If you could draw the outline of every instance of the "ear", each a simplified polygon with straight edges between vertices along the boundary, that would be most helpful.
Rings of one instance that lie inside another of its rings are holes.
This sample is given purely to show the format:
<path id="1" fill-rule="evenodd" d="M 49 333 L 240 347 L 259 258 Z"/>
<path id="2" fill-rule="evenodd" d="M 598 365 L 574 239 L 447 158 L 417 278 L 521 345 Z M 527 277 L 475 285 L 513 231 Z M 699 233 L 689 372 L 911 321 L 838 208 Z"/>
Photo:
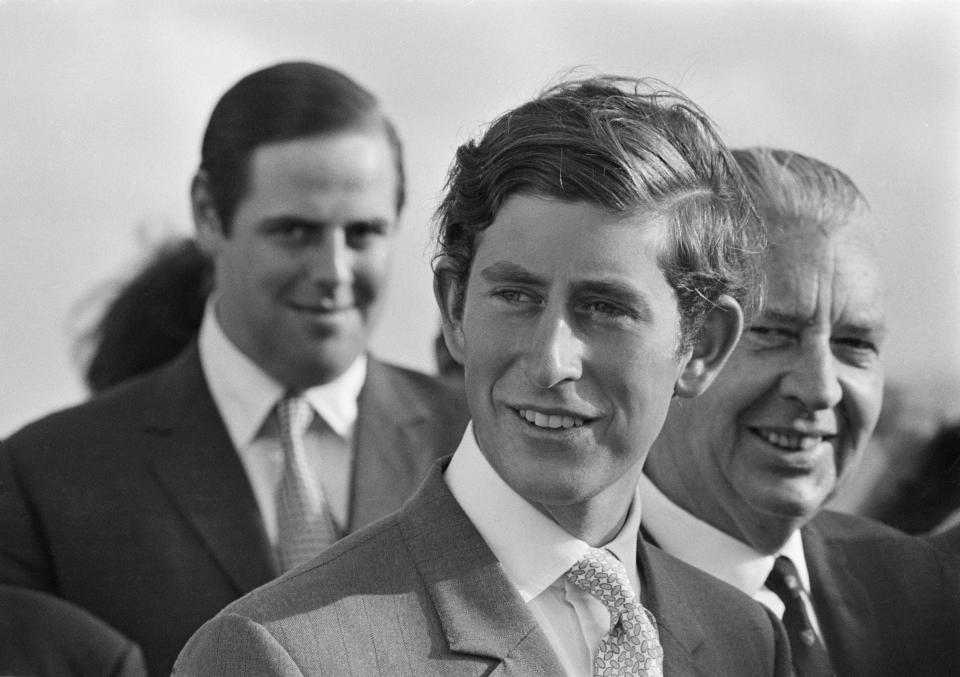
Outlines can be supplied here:
<path id="1" fill-rule="evenodd" d="M 453 269 L 441 259 L 436 263 L 434 278 L 434 295 L 440 310 L 442 331 L 448 350 L 453 358 L 460 364 L 464 364 L 464 336 L 462 324 L 463 307 L 461 285 Z"/>
<path id="2" fill-rule="evenodd" d="M 706 390 L 717 376 L 738 342 L 743 326 L 743 313 L 739 303 L 730 296 L 722 295 L 708 314 L 700 331 L 694 340 L 690 355 L 678 378 L 675 389 L 676 396 L 687 398 L 696 397 Z"/>
<path id="3" fill-rule="evenodd" d="M 197 232 L 197 241 L 202 251 L 212 258 L 216 257 L 220 244 L 226 237 L 221 220 L 216 208 L 208 176 L 205 171 L 201 170 L 194 176 L 191 186 L 191 202 L 194 221 Z"/>

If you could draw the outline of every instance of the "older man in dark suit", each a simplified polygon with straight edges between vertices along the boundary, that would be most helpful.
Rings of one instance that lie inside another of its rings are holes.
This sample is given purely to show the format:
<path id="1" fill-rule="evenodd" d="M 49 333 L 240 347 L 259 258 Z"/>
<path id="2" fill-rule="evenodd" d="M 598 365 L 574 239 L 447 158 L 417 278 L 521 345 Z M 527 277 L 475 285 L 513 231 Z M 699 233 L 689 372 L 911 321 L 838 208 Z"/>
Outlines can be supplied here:
<path id="1" fill-rule="evenodd" d="M 462 396 L 428 376 L 382 363 L 367 353 L 368 340 L 380 308 L 404 193 L 401 151 L 396 132 L 372 95 L 339 72 L 310 63 L 285 63 L 245 76 L 218 101 L 207 128 L 191 194 L 200 245 L 213 261 L 215 284 L 197 341 L 168 366 L 24 428 L 6 441 L 0 453 L 0 581 L 49 591 L 91 611 L 141 645 L 152 675 L 168 674 L 180 648 L 194 630 L 227 603 L 312 556 L 342 536 L 396 509 L 418 484 L 435 458 L 455 445 L 467 422 Z"/>
<path id="2" fill-rule="evenodd" d="M 498 119 L 479 140 L 459 147 L 440 214 L 440 254 L 435 265 L 435 288 L 449 352 L 463 367 L 472 422 L 452 457 L 437 464 L 420 490 L 398 513 L 336 544 L 315 560 L 231 605 L 198 632 L 181 654 L 174 672 L 181 675 L 739 675 L 783 674 L 789 670 L 785 640 L 775 619 L 747 597 L 638 540 L 641 506 L 635 489 L 647 450 L 659 430 L 671 397 L 694 398 L 708 386 L 732 349 L 755 294 L 756 223 L 732 160 L 703 114 L 687 98 L 632 80 L 598 78 L 563 83 Z"/>
<path id="3" fill-rule="evenodd" d="M 795 667 L 800 676 L 838 675 L 867 677 L 959 674 L 960 588 L 955 574 L 928 544 L 867 520 L 821 510 L 866 444 L 879 414 L 883 382 L 880 355 L 885 330 L 880 269 L 871 245 L 875 227 L 863 196 L 846 174 L 816 159 L 781 150 L 751 149 L 734 152 L 767 227 L 769 244 L 764 257 L 768 293 L 758 319 L 749 325 L 722 373 L 703 398 L 672 403 L 663 432 L 654 444 L 641 483 L 644 529 L 664 550 L 740 588 L 781 615 L 791 639 Z"/>

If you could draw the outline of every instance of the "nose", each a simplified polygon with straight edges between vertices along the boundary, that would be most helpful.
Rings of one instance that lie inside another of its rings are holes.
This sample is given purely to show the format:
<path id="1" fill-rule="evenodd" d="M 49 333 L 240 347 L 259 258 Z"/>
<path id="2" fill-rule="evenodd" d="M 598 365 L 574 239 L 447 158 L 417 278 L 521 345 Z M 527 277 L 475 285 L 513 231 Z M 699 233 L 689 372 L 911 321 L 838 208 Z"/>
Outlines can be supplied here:
<path id="1" fill-rule="evenodd" d="M 836 367 L 836 361 L 828 339 L 801 345 L 799 354 L 787 373 L 781 378 L 780 389 L 782 397 L 800 402 L 808 412 L 830 409 L 836 406 L 842 399 L 842 389 Z"/>
<path id="2" fill-rule="evenodd" d="M 351 280 L 353 252 L 347 244 L 345 234 L 341 228 L 330 228 L 325 235 L 307 252 L 307 268 L 310 281 L 316 285 L 332 289 Z"/>
<path id="3" fill-rule="evenodd" d="M 576 381 L 582 376 L 584 343 L 575 333 L 569 321 L 562 312 L 547 312 L 540 314 L 535 331 L 529 338 L 529 343 L 526 349 L 525 365 L 528 376 L 539 387 L 544 389 L 551 388 L 566 381 Z"/>

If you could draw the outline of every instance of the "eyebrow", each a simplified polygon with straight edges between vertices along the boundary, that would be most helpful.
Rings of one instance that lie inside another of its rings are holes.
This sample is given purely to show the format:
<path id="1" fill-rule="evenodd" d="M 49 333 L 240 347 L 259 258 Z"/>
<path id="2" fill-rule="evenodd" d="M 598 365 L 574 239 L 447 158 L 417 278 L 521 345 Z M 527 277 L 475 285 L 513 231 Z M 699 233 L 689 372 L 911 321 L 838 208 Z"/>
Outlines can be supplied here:
<path id="1" fill-rule="evenodd" d="M 876 335 L 884 336 L 887 331 L 886 323 L 881 314 L 853 319 L 835 327 L 833 331 L 840 331 L 854 334 L 859 336 Z M 793 313 L 771 309 L 763 310 L 758 320 L 753 323 L 771 321 L 776 323 L 806 326 L 813 324 L 812 319 Z"/>
<path id="2" fill-rule="evenodd" d="M 641 316 L 648 317 L 652 314 L 652 305 L 648 295 L 639 291 L 634 287 L 617 280 L 586 280 L 575 286 L 579 294 L 590 294 L 614 300 L 637 311 Z"/>
<path id="3" fill-rule="evenodd" d="M 314 228 L 323 227 L 326 222 L 320 220 L 307 218 L 295 215 L 289 215 L 280 214 L 267 217 L 260 221 L 262 226 L 267 227 L 278 225 L 295 225 Z"/>
<path id="4" fill-rule="evenodd" d="M 545 282 L 523 267 L 509 262 L 502 261 L 498 261 L 480 270 L 479 275 L 485 280 L 492 283 L 503 283 L 508 282 L 535 285 L 544 285 Z"/>
<path id="5" fill-rule="evenodd" d="M 648 296 L 630 285 L 615 279 L 588 279 L 574 283 L 574 293 L 578 295 L 594 295 L 610 299 L 635 309 L 640 315 L 649 316 L 652 311 L 652 305 Z M 521 284 L 537 287 L 547 287 L 547 282 L 520 265 L 500 260 L 480 270 L 479 275 L 488 283 L 504 283 Z"/>

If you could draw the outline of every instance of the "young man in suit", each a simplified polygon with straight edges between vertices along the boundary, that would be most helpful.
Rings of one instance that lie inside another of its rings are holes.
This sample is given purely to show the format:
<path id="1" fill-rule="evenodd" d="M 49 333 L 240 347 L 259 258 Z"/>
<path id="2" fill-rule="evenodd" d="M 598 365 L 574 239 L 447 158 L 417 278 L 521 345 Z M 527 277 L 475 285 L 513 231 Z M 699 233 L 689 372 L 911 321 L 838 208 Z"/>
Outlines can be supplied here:
<path id="1" fill-rule="evenodd" d="M 0 459 L 0 581 L 49 591 L 91 611 L 141 645 L 152 675 L 168 674 L 182 645 L 198 627 L 229 602 L 313 555 L 336 539 L 396 509 L 416 487 L 436 457 L 457 443 L 467 422 L 462 396 L 430 377 L 383 363 L 367 354 L 369 336 L 378 315 L 404 194 L 401 148 L 395 130 L 372 95 L 340 72 L 311 63 L 284 63 L 247 75 L 222 96 L 210 117 L 191 194 L 200 245 L 213 262 L 214 286 L 196 342 L 169 365 L 99 396 L 85 404 L 31 424 L 5 441 Z"/>
<path id="2" fill-rule="evenodd" d="M 754 306 L 756 222 L 730 157 L 702 112 L 685 97 L 630 79 L 600 77 L 561 84 L 498 119 L 479 140 L 459 147 L 439 214 L 439 254 L 435 262 L 435 289 L 449 352 L 462 365 L 472 422 L 452 457 L 439 462 L 416 495 L 395 515 L 340 542 L 320 557 L 228 607 L 191 639 L 174 668 L 177 675 L 664 675 L 770 675 L 789 671 L 785 639 L 775 619 L 743 594 L 637 540 L 641 510 L 635 487 L 648 447 L 659 430 L 671 397 L 692 398 L 707 388 L 737 340 L 744 311 Z"/>
<path id="3" fill-rule="evenodd" d="M 795 667 L 800 676 L 957 675 L 960 587 L 941 557 L 923 542 L 867 520 L 821 510 L 868 441 L 879 414 L 883 381 L 880 356 L 885 330 L 880 269 L 871 244 L 876 227 L 861 193 L 845 173 L 815 159 L 782 150 L 750 149 L 734 152 L 768 232 L 768 246 L 764 258 L 768 292 L 759 318 L 748 326 L 726 366 L 709 391 L 696 400 L 672 402 L 663 431 L 653 446 L 641 482 L 644 531 L 664 550 L 740 588 L 781 616 L 790 636 Z"/>

